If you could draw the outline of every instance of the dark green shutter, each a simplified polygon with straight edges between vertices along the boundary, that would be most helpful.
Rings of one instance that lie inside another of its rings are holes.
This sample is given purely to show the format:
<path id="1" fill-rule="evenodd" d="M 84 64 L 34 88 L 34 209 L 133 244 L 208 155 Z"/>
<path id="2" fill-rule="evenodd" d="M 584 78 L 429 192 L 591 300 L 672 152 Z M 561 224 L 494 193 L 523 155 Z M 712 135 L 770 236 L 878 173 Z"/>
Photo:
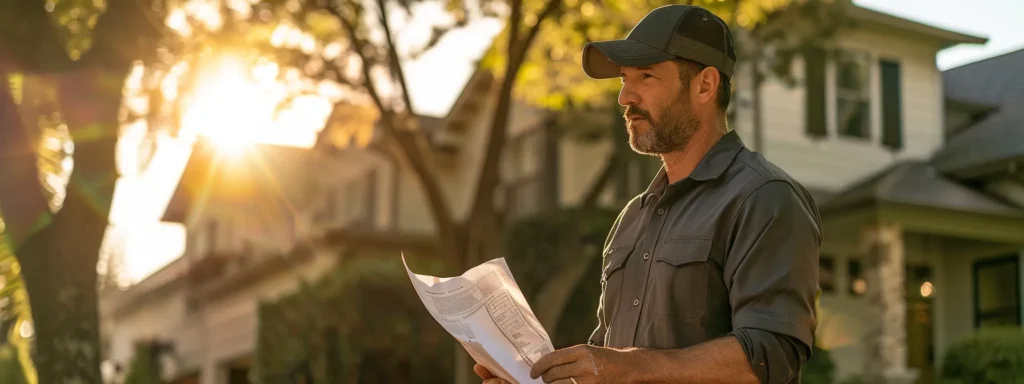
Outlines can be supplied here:
<path id="1" fill-rule="evenodd" d="M 882 144 L 894 150 L 898 150 L 903 148 L 901 85 L 901 71 L 899 62 L 888 60 L 881 60 L 880 65 L 881 70 L 882 98 Z"/>
<path id="2" fill-rule="evenodd" d="M 805 63 L 805 75 L 806 97 L 805 105 L 806 133 L 813 137 L 827 137 L 826 88 L 826 72 L 825 68 L 826 58 L 826 51 L 819 47 L 810 47 L 804 51 Z"/>

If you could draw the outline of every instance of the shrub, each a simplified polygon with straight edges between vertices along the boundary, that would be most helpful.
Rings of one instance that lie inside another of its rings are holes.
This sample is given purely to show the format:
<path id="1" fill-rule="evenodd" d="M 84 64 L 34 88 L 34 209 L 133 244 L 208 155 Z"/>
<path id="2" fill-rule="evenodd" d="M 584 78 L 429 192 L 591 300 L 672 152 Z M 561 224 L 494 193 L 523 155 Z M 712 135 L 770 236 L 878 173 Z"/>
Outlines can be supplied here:
<path id="1" fill-rule="evenodd" d="M 983 329 L 964 340 L 952 345 L 944 356 L 941 374 L 942 383 L 946 384 L 961 383 L 984 384 L 1024 384 L 1024 332 L 1021 328 Z"/>
<path id="2" fill-rule="evenodd" d="M 835 365 L 828 350 L 823 349 L 815 345 L 811 357 L 804 366 L 801 373 L 801 382 L 804 384 L 834 384 Z"/>
<path id="3" fill-rule="evenodd" d="M 18 351 L 16 345 L 6 344 L 0 344 L 0 384 L 25 384 L 29 382 L 25 377 L 23 368 L 18 356 Z"/>

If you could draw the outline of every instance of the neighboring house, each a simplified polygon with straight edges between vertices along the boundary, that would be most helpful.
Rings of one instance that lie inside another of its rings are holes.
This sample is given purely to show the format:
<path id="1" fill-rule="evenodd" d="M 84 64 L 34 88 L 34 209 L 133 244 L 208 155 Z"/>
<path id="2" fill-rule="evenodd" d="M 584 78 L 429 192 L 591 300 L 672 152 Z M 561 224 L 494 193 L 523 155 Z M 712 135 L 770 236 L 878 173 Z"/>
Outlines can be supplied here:
<path id="1" fill-rule="evenodd" d="M 761 90 L 762 127 L 760 148 L 754 148 L 749 107 L 739 107 L 732 124 L 746 143 L 795 176 L 816 194 L 826 229 L 821 259 L 821 320 L 818 330 L 818 344 L 831 350 L 842 378 L 874 368 L 929 383 L 947 347 L 980 326 L 1021 323 L 1020 259 L 1024 241 L 1024 179 L 1016 169 L 1024 160 L 1023 130 L 1024 82 L 1014 71 L 1024 67 L 1024 53 L 1009 54 L 941 73 L 934 64 L 938 51 L 957 44 L 982 44 L 986 39 L 948 31 L 857 7 L 849 13 L 858 25 L 838 35 L 834 48 L 811 53 L 793 63 L 800 86 L 791 88 L 770 79 Z M 347 131 L 327 128 L 312 151 L 260 145 L 236 173 L 207 146 L 197 145 L 164 219 L 186 224 L 189 243 L 185 255 L 129 290 L 102 297 L 106 357 L 126 367 L 134 341 L 157 337 L 175 344 L 179 360 L 168 363 L 169 379 L 215 384 L 240 382 L 254 351 L 256 302 L 292 291 L 300 278 L 313 278 L 337 262 L 340 250 L 395 253 L 414 249 L 429 253 L 434 223 L 415 176 L 396 159 L 347 145 Z M 609 156 L 610 141 L 592 144 L 556 139 L 548 112 L 514 103 L 502 170 L 504 180 L 498 200 L 510 220 L 579 202 Z M 459 218 L 468 212 L 494 105 L 495 79 L 483 71 L 473 74 L 446 117 L 421 119 L 422 129 L 428 132 L 445 197 Z M 657 169 L 656 161 L 632 160 L 601 199 L 607 206 L 644 190 Z M 737 106 L 750 101 L 751 90 L 742 67 L 735 82 Z M 233 187 L 232 181 L 247 184 L 247 190 Z"/>

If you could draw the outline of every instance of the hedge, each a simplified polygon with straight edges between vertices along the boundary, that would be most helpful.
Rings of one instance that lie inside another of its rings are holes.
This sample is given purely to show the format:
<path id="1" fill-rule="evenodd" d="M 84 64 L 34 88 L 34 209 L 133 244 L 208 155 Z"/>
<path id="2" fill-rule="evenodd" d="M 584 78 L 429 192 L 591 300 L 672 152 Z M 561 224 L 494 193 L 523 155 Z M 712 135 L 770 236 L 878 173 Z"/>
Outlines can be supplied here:
<path id="1" fill-rule="evenodd" d="M 981 330 L 961 341 L 950 346 L 944 357 L 941 373 L 941 383 L 946 384 L 1024 384 L 1024 330 L 1018 327 Z"/>

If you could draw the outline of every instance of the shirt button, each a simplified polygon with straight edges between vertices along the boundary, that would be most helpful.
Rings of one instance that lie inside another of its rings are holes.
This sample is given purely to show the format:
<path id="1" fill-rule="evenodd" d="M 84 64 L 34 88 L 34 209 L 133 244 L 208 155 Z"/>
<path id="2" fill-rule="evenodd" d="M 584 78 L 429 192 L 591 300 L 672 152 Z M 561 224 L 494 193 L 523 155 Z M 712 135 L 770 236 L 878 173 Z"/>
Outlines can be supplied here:
<path id="1" fill-rule="evenodd" d="M 639 304 L 640 303 L 638 299 L 635 299 L 633 303 L 634 306 L 638 306 Z"/>
<path id="2" fill-rule="evenodd" d="M 646 253 L 643 255 L 643 259 L 646 260 L 650 259 L 650 253 Z"/>
<path id="3" fill-rule="evenodd" d="M 659 208 L 657 212 L 659 216 L 660 215 L 662 215 L 666 212 L 665 211 L 663 208 Z"/>

